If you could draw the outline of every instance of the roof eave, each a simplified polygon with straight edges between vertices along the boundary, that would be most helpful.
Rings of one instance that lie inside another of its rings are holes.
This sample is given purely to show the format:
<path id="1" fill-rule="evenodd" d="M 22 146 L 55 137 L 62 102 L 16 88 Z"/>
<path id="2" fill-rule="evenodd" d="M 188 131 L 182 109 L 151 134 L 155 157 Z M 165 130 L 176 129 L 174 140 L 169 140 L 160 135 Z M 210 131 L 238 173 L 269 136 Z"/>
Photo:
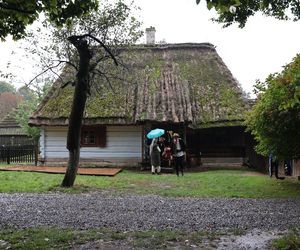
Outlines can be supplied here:
<path id="1" fill-rule="evenodd" d="M 220 127 L 234 127 L 238 126 L 245 127 L 244 120 L 242 119 L 238 119 L 234 120 L 224 120 L 208 122 L 204 123 L 197 124 L 193 124 L 189 127 L 191 127 L 195 129 L 215 128 Z"/>
<path id="2" fill-rule="evenodd" d="M 83 119 L 83 125 L 126 125 L 133 124 L 133 123 L 124 117 L 108 117 L 104 118 L 87 118 Z M 29 126 L 35 126 L 39 127 L 42 126 L 68 126 L 69 122 L 69 119 L 65 117 L 56 118 L 36 117 L 31 117 L 28 122 Z"/>

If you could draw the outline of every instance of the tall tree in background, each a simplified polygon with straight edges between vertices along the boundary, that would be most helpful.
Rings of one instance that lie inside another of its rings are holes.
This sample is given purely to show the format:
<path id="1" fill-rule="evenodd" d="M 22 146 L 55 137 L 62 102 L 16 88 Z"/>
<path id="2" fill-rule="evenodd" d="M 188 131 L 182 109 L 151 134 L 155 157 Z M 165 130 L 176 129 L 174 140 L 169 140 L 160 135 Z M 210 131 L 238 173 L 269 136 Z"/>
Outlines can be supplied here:
<path id="1" fill-rule="evenodd" d="M 220 0 L 206 0 L 208 9 L 214 8 L 217 12 L 218 16 L 214 21 L 221 23 L 223 23 L 225 27 L 237 22 L 242 29 L 245 25 L 249 17 L 253 16 L 255 13 L 260 12 L 267 16 L 272 16 L 278 19 L 285 20 L 291 19 L 297 22 L 300 18 L 300 2 L 297 0 L 226 0 L 228 1 Z M 201 0 L 196 0 L 196 3 L 199 4 Z"/>
<path id="2" fill-rule="evenodd" d="M 15 93 L 16 91 L 15 87 L 11 84 L 3 81 L 0 81 L 0 93 L 6 92 L 10 92 Z"/>
<path id="3" fill-rule="evenodd" d="M 31 101 L 35 99 L 36 99 L 36 95 L 37 95 L 39 94 L 34 92 L 36 91 L 34 91 L 27 86 L 25 85 L 21 87 L 17 91 L 19 95 L 22 96 L 23 100 L 26 101 Z"/>
<path id="4" fill-rule="evenodd" d="M 22 97 L 15 93 L 9 92 L 5 92 L 0 94 L 0 120 L 1 120 L 9 113 L 18 106 L 18 104 L 22 101 Z"/>
<path id="5" fill-rule="evenodd" d="M 40 75 L 47 73 L 54 73 L 58 81 L 61 81 L 62 88 L 69 84 L 74 86 L 74 95 L 69 120 L 69 124 L 67 140 L 67 148 L 69 152 L 69 158 L 67 170 L 64 178 L 62 182 L 62 186 L 67 187 L 73 186 L 78 169 L 80 153 L 80 139 L 82 122 L 86 101 L 91 92 L 104 90 L 101 86 L 104 82 L 110 82 L 109 78 L 121 76 L 113 76 L 109 73 L 105 71 L 107 65 L 112 63 L 118 66 L 120 58 L 118 54 L 121 47 L 133 45 L 139 38 L 143 34 L 140 30 L 140 22 L 132 15 L 132 11 L 136 8 L 133 4 L 127 5 L 121 0 L 113 1 L 102 1 L 98 11 L 93 12 L 79 19 L 74 19 L 72 25 L 58 29 L 46 21 L 43 26 L 47 28 L 48 35 L 40 36 L 42 29 L 27 38 L 33 43 L 34 52 L 39 54 L 41 58 L 41 63 L 44 67 Z M 62 71 L 77 77 L 73 80 L 65 80 L 60 75 Z M 40 42 L 45 39 L 46 43 Z"/>
<path id="6" fill-rule="evenodd" d="M 291 159 L 300 157 L 300 55 L 297 55 L 290 64 L 286 65 L 282 72 L 270 75 L 264 82 L 257 82 L 256 89 L 258 93 L 258 99 L 252 110 L 248 115 L 246 121 L 248 128 L 254 136 L 258 144 L 256 147 L 257 152 L 265 156 L 269 155 L 271 153 L 279 159 Z"/>
<path id="7" fill-rule="evenodd" d="M 45 0 L 21 0 L 17 1 L 5 0 L 0 2 L 0 39 L 3 40 L 9 35 L 12 35 L 13 39 L 17 40 L 26 36 L 26 27 L 31 24 L 38 19 L 40 13 L 44 13 L 47 18 L 58 26 L 61 26 L 65 24 L 70 24 L 71 20 L 75 17 L 79 17 L 90 12 L 98 7 L 98 0 L 84 0 L 86 1 L 76 0 L 71 1 L 69 0 L 51 0 L 53 1 Z"/>
<path id="8" fill-rule="evenodd" d="M 16 119 L 22 128 L 23 131 L 29 136 L 34 139 L 34 140 L 37 146 L 40 135 L 40 128 L 36 127 L 32 127 L 28 125 L 29 119 L 31 115 L 40 103 L 47 93 L 50 88 L 51 84 L 49 83 L 44 83 L 46 84 L 38 85 L 38 87 L 33 90 L 29 88 L 29 87 L 25 85 L 19 88 L 18 91 L 19 95 L 23 98 L 23 101 L 19 103 L 16 113 Z"/>
<path id="9" fill-rule="evenodd" d="M 0 81 L 0 120 L 1 120 L 19 104 L 22 99 L 22 97 L 17 94 L 16 91 L 15 87 L 10 83 L 2 81 Z"/>

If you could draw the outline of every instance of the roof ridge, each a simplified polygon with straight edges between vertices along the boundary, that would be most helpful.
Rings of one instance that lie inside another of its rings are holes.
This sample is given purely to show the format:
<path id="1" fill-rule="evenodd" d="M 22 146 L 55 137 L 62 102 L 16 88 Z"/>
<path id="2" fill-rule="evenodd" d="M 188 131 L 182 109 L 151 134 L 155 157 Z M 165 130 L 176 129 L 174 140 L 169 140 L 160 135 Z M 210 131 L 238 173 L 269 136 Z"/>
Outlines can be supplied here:
<path id="1" fill-rule="evenodd" d="M 207 42 L 205 43 L 194 43 L 190 42 L 192 43 L 166 43 L 146 44 L 136 44 L 125 47 L 121 47 L 117 49 L 124 50 L 131 50 L 129 49 L 136 50 L 146 50 L 150 49 L 159 50 L 185 48 L 185 49 L 190 48 L 199 48 L 215 50 L 216 46 L 212 44 Z"/>

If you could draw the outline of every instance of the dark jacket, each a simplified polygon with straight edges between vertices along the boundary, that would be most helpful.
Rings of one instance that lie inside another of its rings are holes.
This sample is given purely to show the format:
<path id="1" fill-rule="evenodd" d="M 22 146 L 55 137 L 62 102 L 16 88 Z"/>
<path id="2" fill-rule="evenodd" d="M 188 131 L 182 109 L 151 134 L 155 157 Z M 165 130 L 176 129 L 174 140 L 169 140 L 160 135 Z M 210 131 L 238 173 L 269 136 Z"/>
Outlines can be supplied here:
<path id="1" fill-rule="evenodd" d="M 184 141 L 180 138 L 178 138 L 181 149 L 181 151 L 185 151 L 186 149 Z M 172 141 L 172 154 L 175 154 L 177 150 L 176 147 L 176 143 L 175 145 Z"/>

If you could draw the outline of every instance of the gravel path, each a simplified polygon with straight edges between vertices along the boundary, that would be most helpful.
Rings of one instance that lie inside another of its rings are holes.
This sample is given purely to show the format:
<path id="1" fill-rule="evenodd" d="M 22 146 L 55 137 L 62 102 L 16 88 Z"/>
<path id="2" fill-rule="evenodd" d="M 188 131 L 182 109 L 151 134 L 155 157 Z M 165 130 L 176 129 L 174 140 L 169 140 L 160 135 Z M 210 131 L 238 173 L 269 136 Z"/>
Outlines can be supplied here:
<path id="1" fill-rule="evenodd" d="M 247 230 L 257 229 L 266 230 L 285 230 L 295 226 L 300 227 L 300 200 L 272 199 L 239 199 L 169 198 L 152 195 L 141 196 L 135 195 L 113 196 L 103 193 L 91 193 L 87 194 L 0 194 L 0 228 L 11 226 L 19 228 L 47 226 L 66 228 L 70 227 L 83 229 L 107 227 L 116 230 L 129 231 L 157 229 L 199 230 L 213 230 L 233 228 L 239 228 Z"/>

